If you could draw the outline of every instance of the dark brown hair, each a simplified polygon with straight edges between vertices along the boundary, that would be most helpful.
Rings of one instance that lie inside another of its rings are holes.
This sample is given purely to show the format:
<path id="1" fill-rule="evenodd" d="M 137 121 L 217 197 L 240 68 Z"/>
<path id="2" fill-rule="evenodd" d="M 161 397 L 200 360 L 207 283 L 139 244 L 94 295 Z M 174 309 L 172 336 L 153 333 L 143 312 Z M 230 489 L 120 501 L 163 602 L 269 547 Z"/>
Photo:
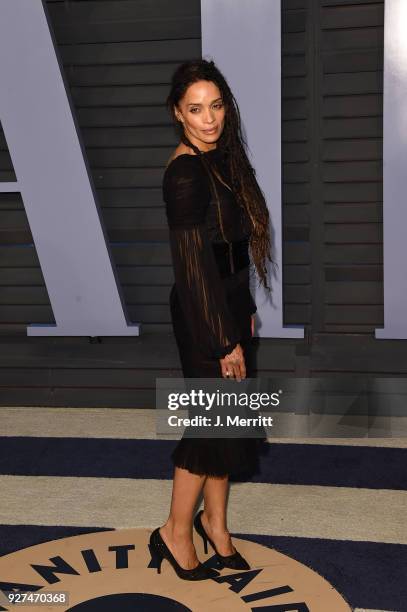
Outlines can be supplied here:
<path id="1" fill-rule="evenodd" d="M 178 107 L 189 86 L 197 81 L 206 80 L 215 83 L 220 90 L 225 109 L 225 119 L 224 128 L 220 137 L 217 142 L 217 147 L 228 165 L 231 186 L 239 205 L 244 207 L 251 221 L 252 229 L 249 244 L 251 255 L 261 283 L 270 291 L 267 281 L 267 273 L 266 260 L 272 261 L 270 254 L 270 244 L 269 213 L 263 192 L 257 182 L 254 169 L 251 165 L 245 150 L 247 146 L 242 134 L 240 112 L 236 101 L 224 77 L 215 65 L 214 61 L 209 61 L 202 59 L 188 61 L 180 65 L 173 74 L 170 91 L 166 101 L 167 107 L 174 121 L 180 140 L 193 149 L 196 154 L 200 155 L 201 151 L 189 141 L 184 132 L 183 123 L 176 118 L 174 107 Z M 208 156 L 201 156 L 207 167 L 211 165 Z M 221 222 L 221 229 L 225 240 Z"/>

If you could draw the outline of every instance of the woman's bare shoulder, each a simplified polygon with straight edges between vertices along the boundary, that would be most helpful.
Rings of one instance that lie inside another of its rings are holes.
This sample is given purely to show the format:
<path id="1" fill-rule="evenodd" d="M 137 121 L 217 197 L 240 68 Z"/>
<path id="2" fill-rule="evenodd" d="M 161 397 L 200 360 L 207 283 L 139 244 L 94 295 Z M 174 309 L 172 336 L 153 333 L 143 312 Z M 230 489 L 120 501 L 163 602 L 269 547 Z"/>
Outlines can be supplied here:
<path id="1" fill-rule="evenodd" d="M 173 152 L 167 163 L 166 168 L 168 168 L 171 163 L 172 162 L 176 159 L 181 156 L 187 155 L 192 156 L 196 156 L 196 154 L 188 147 L 183 143 L 180 143 Z"/>

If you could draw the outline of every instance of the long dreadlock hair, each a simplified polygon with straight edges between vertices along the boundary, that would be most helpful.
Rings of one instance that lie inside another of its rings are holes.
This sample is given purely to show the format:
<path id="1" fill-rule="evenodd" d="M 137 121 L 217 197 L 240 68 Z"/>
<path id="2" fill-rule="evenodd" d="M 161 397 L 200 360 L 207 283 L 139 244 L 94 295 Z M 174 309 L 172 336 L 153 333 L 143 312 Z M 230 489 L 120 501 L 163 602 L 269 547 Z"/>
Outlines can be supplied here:
<path id="1" fill-rule="evenodd" d="M 228 168 L 231 181 L 231 187 L 236 197 L 238 204 L 245 209 L 251 221 L 252 229 L 249 241 L 251 256 L 261 282 L 268 291 L 272 291 L 267 284 L 267 273 L 266 260 L 272 261 L 270 253 L 269 213 L 264 195 L 256 179 L 255 172 L 247 156 L 245 149 L 247 145 L 242 134 L 240 112 L 237 103 L 225 78 L 216 66 L 213 60 L 196 59 L 185 62 L 178 67 L 173 74 L 170 91 L 166 101 L 167 107 L 174 121 L 180 140 L 194 151 L 202 160 L 209 171 L 216 172 L 209 160 L 209 156 L 203 156 L 198 148 L 190 142 L 185 134 L 182 122 L 178 120 L 175 114 L 175 109 L 184 96 L 189 86 L 198 81 L 205 80 L 215 83 L 220 91 L 225 108 L 225 115 L 224 128 L 217 142 L 217 146 Z M 223 229 L 222 223 L 220 218 L 220 225 L 224 240 L 227 241 Z"/>

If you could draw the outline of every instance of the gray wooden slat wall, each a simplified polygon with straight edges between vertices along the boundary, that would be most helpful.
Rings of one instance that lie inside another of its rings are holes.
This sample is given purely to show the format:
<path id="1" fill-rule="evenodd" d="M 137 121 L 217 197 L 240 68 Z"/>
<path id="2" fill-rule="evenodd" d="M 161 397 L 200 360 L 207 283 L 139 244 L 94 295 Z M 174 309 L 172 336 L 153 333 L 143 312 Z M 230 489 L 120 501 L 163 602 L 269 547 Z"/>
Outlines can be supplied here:
<path id="1" fill-rule="evenodd" d="M 143 323 L 139 338 L 27 338 L 26 324 L 54 321 L 21 196 L 0 193 L 0 405 L 110 406 L 143 408 L 154 406 L 156 377 L 182 375 L 171 327 L 168 298 L 173 279 L 161 185 L 163 169 L 177 140 L 164 105 L 172 72 L 181 61 L 201 55 L 200 0 L 47 0 L 47 4 L 76 112 L 131 320 Z M 382 218 L 382 86 L 384 1 L 358 0 L 282 0 L 282 113 L 284 274 L 284 323 L 306 326 L 306 340 L 256 340 L 257 375 L 318 376 L 332 373 L 402 375 L 407 371 L 405 343 L 374 340 L 374 328 L 383 325 Z M 0 180 L 12 181 L 15 177 L 4 134 L 0 132 Z"/>

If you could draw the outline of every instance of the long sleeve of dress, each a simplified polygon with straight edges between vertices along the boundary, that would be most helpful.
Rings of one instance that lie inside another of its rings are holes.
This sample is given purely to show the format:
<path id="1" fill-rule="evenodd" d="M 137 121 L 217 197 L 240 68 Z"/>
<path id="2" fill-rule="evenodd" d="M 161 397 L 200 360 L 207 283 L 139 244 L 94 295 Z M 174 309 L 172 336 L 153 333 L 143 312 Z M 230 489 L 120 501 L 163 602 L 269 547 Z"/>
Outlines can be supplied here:
<path id="1" fill-rule="evenodd" d="M 240 340 L 240 332 L 228 308 L 226 294 L 216 263 L 214 254 L 204 221 L 205 213 L 210 197 L 210 190 L 200 160 L 188 155 L 184 155 L 171 163 L 167 170 L 163 186 L 163 191 L 169 230 L 169 236 L 176 288 L 180 303 L 190 332 L 201 352 L 210 358 L 221 358 L 230 353 Z"/>

